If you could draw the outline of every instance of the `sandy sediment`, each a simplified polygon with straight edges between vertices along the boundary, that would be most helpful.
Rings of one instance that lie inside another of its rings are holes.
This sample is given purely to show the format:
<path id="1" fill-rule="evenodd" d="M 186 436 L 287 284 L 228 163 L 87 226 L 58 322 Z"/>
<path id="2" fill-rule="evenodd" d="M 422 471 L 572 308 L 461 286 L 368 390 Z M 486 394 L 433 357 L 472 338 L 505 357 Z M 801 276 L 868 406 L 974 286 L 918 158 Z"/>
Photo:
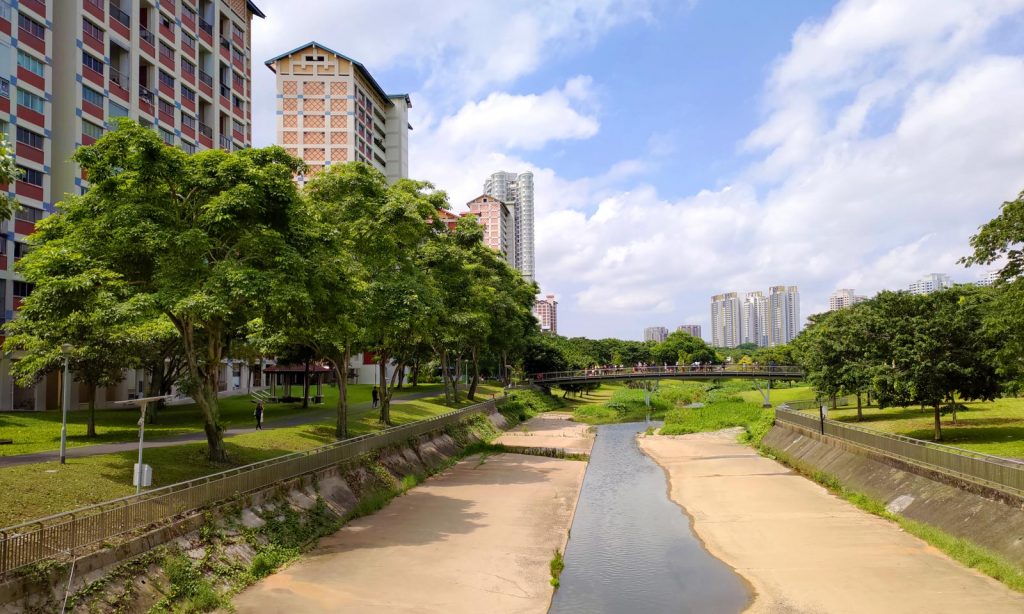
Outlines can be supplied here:
<path id="1" fill-rule="evenodd" d="M 812 613 L 873 612 L 952 612 L 1024 613 L 1024 597 L 994 580 L 960 564 L 890 522 L 856 508 L 806 478 L 736 442 L 735 430 L 673 437 L 640 437 L 640 447 L 665 469 L 669 477 L 671 497 L 691 515 L 695 532 L 711 553 L 727 563 L 751 583 L 757 595 L 748 612 Z"/>

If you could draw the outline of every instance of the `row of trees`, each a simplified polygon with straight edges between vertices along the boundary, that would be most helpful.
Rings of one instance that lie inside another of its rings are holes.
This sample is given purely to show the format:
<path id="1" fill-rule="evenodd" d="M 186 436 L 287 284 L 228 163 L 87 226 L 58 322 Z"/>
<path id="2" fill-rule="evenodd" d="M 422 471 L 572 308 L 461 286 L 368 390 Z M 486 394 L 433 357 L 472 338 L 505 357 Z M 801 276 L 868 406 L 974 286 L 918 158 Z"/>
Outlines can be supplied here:
<path id="1" fill-rule="evenodd" d="M 960 286 L 926 295 L 913 295 L 903 292 L 883 292 L 870 300 L 847 309 L 811 316 L 809 326 L 793 341 L 795 359 L 807 370 L 809 382 L 824 396 L 857 395 L 858 419 L 862 419 L 862 395 L 873 395 L 880 407 L 916 405 L 931 407 L 934 412 L 934 439 L 941 440 L 942 405 L 950 407 L 955 425 L 957 400 L 992 400 L 1006 390 L 1018 393 L 1024 382 L 1024 259 L 1020 246 L 1024 241 L 1024 192 L 1017 199 L 1003 204 L 999 216 L 982 227 L 970 241 L 975 252 L 961 261 L 966 265 L 1002 263 L 999 280 L 994 287 Z"/>
<path id="2" fill-rule="evenodd" d="M 670 334 L 665 341 L 658 343 L 651 341 L 643 342 L 610 338 L 595 340 L 582 337 L 569 338 L 551 335 L 530 339 L 523 368 L 529 373 L 584 369 L 599 365 L 620 364 L 624 365 L 647 364 L 690 364 L 694 362 L 711 363 L 721 362 L 725 359 L 701 339 L 679 331 Z"/>
<path id="3" fill-rule="evenodd" d="M 302 163 L 277 147 L 229 152 L 215 149 L 191 155 L 165 145 L 155 133 L 125 119 L 117 129 L 74 155 L 92 185 L 84 195 L 66 197 L 57 214 L 40 221 L 18 270 L 35 288 L 7 329 L 9 348 L 25 352 L 15 364 L 15 376 L 26 383 L 62 366 L 61 344 L 71 344 L 70 358 L 75 377 L 92 389 L 117 382 L 126 367 L 146 368 L 166 391 L 173 381 L 194 399 L 201 410 L 211 461 L 226 461 L 217 396 L 225 356 L 298 356 L 331 364 L 339 382 L 336 436 L 348 437 L 346 387 L 350 355 L 355 351 L 373 352 L 381 367 L 381 422 L 390 423 L 390 397 L 406 365 L 439 356 L 448 399 L 457 403 L 459 393 L 450 365 L 468 357 L 472 379 L 468 393 L 471 399 L 480 379 L 482 359 L 505 365 L 520 357 L 537 328 L 531 310 L 536 289 L 481 243 L 482 231 L 472 217 L 462 218 L 453 231 L 440 224 L 438 210 L 448 209 L 447 196 L 426 182 L 401 180 L 390 186 L 378 171 L 359 163 L 331 166 L 299 189 L 292 178 L 304 169 Z M 398 363 L 394 378 L 386 378 L 388 362 Z"/>

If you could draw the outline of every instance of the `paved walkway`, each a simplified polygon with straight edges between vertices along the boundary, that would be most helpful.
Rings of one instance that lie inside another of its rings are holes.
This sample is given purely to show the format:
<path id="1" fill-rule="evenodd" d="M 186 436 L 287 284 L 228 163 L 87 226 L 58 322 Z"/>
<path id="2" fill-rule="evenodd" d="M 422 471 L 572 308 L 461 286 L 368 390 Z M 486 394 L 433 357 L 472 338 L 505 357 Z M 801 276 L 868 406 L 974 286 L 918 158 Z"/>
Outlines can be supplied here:
<path id="1" fill-rule="evenodd" d="M 584 462 L 514 454 L 503 454 L 470 458 L 392 501 L 384 510 L 352 522 L 338 532 L 321 540 L 318 546 L 293 565 L 264 579 L 235 597 L 233 606 L 241 614 L 295 614 L 328 612 L 365 613 L 546 613 L 552 594 L 549 566 L 554 550 L 564 549 L 586 467 Z"/>
<path id="2" fill-rule="evenodd" d="M 673 437 L 640 437 L 640 447 L 668 471 L 671 497 L 691 515 L 694 529 L 711 553 L 733 567 L 752 584 L 758 596 L 748 612 L 810 613 L 829 612 L 943 613 L 982 612 L 989 614 L 1024 612 L 1024 597 L 994 580 L 960 564 L 890 522 L 860 510 L 806 478 L 736 442 L 735 430 Z"/>
<path id="3" fill-rule="evenodd" d="M 70 447 L 65 451 L 68 458 L 76 458 L 138 450 L 138 440 L 123 442 Z M 335 407 L 320 409 L 264 422 L 265 429 L 297 426 L 312 423 L 335 415 Z M 59 460 L 59 449 L 50 451 L 0 457 L 0 468 Z M 206 442 L 205 433 L 201 430 L 191 433 L 144 441 L 144 449 L 162 448 L 200 441 Z M 430 390 L 406 395 L 392 399 L 392 406 L 423 398 L 438 396 L 438 391 Z M 255 427 L 229 428 L 224 434 L 225 438 L 256 432 Z M 352 412 L 371 409 L 371 402 L 351 404 L 348 411 Z"/>
<path id="4" fill-rule="evenodd" d="M 571 421 L 572 414 L 567 412 L 545 412 L 500 435 L 494 442 L 510 447 L 531 448 L 550 448 L 559 449 L 567 453 L 589 455 L 594 443 L 595 435 L 590 426 Z"/>

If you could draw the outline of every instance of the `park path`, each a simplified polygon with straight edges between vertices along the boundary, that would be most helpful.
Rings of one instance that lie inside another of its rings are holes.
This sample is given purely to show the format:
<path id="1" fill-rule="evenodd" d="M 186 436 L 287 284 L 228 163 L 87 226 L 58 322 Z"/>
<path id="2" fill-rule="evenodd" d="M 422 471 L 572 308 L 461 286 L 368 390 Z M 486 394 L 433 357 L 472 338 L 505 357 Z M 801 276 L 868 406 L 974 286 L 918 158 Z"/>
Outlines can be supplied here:
<path id="1" fill-rule="evenodd" d="M 730 565 L 752 584 L 757 594 L 749 612 L 828 613 L 859 612 L 953 612 L 1024 613 L 1024 597 L 996 581 L 962 565 L 888 521 L 861 510 L 773 460 L 759 456 L 753 448 L 736 443 L 737 430 L 672 437 L 639 437 L 639 446 L 669 473 L 670 495 L 692 518 L 694 531 L 711 553 Z"/>
<path id="2" fill-rule="evenodd" d="M 317 547 L 294 564 L 238 594 L 232 603 L 239 614 L 296 614 L 330 612 L 429 613 L 547 613 L 552 594 L 549 566 L 554 551 L 564 549 L 586 468 L 585 462 L 509 453 L 468 458 L 390 502 L 382 511 L 353 521 L 334 534 L 321 539 Z"/>
<path id="3" fill-rule="evenodd" d="M 138 450 L 138 440 L 133 441 L 70 447 L 66 451 L 67 458 L 78 458 Z M 335 409 L 331 407 L 263 422 L 264 429 L 290 427 L 313 423 L 335 414 Z M 59 460 L 59 449 L 56 450 L 0 457 L 0 468 Z M 205 433 L 201 429 L 197 432 L 144 441 L 144 449 L 153 449 L 206 441 Z M 424 398 L 438 396 L 437 390 L 432 390 L 413 393 L 392 399 L 392 406 Z M 229 428 L 225 433 L 225 438 L 256 432 L 257 428 L 253 427 Z M 350 412 L 371 409 L 371 401 L 349 405 Z"/>

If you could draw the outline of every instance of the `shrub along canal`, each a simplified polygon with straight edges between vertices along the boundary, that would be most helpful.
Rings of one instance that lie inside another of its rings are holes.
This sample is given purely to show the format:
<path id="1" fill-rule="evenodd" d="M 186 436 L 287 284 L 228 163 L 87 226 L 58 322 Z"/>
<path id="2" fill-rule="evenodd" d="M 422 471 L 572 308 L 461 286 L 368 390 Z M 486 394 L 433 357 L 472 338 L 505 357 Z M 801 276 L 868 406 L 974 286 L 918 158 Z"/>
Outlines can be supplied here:
<path id="1" fill-rule="evenodd" d="M 573 522 L 570 539 L 564 556 L 565 566 L 549 612 L 555 614 L 703 612 L 708 613 L 741 612 L 751 601 L 752 595 L 745 582 L 731 568 L 709 554 L 691 530 L 689 517 L 669 497 L 667 477 L 662 469 L 639 449 L 634 436 L 647 429 L 648 423 L 600 425 Z"/>

